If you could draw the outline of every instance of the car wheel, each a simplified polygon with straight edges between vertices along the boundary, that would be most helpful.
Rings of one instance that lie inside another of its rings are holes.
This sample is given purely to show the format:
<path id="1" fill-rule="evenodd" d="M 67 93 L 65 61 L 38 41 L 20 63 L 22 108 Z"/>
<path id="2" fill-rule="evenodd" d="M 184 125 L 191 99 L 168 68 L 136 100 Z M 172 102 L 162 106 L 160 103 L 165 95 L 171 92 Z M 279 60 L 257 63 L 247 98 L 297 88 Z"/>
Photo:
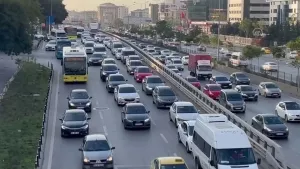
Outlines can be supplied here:
<path id="1" fill-rule="evenodd" d="M 169 111 L 169 121 L 171 121 L 172 123 L 171 113 Z"/>
<path id="2" fill-rule="evenodd" d="M 125 124 L 124 122 L 123 125 L 124 129 L 128 129 L 127 128 Z"/>
<path id="3" fill-rule="evenodd" d="M 174 124 L 177 129 L 178 127 L 178 123 L 176 119 L 175 120 Z"/>
<path id="4" fill-rule="evenodd" d="M 190 151 L 188 143 L 186 141 L 186 151 L 187 153 L 191 153 L 191 151 Z"/>
<path id="5" fill-rule="evenodd" d="M 177 133 L 178 143 L 182 143 L 179 132 Z"/>
<path id="6" fill-rule="evenodd" d="M 288 117 L 289 116 L 285 115 L 285 121 L 288 122 L 289 122 Z"/>

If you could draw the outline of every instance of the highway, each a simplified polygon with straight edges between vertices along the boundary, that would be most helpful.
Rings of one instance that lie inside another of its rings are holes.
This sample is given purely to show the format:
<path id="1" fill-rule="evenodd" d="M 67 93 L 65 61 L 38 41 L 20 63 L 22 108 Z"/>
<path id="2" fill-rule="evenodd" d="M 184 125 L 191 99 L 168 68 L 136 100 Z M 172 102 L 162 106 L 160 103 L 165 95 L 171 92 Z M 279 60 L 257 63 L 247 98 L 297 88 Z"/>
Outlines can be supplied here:
<path id="1" fill-rule="evenodd" d="M 252 60 L 252 64 L 256 72 L 259 72 L 259 68 L 266 62 L 274 62 L 278 64 L 279 66 L 279 73 L 278 77 L 281 79 L 286 79 L 287 81 L 291 81 L 296 82 L 297 75 L 298 71 L 297 68 L 294 67 L 289 64 L 292 61 L 284 58 L 279 60 L 279 62 L 275 59 L 274 59 L 272 54 L 265 54 L 258 58 L 260 59 L 256 58 Z M 181 45 L 182 51 L 189 52 L 190 54 L 190 51 L 196 51 L 197 47 L 195 46 L 185 46 Z M 215 48 L 211 48 L 207 47 L 207 52 L 213 55 L 213 56 L 217 56 L 217 49 Z M 277 73 L 276 72 L 272 72 L 271 74 L 272 76 L 277 77 Z M 237 50 L 240 51 L 242 50 Z M 291 76 L 292 74 L 292 78 Z"/>

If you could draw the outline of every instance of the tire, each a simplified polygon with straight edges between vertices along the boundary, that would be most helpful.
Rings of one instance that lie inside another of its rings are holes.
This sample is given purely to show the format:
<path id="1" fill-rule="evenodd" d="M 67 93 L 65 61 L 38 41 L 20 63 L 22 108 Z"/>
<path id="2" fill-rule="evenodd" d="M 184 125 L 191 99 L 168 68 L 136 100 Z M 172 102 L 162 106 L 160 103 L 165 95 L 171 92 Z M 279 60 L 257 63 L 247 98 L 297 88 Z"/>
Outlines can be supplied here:
<path id="1" fill-rule="evenodd" d="M 172 121 L 172 120 L 170 112 L 169 113 L 169 121 L 173 122 Z"/>
<path id="2" fill-rule="evenodd" d="M 190 151 L 188 143 L 186 141 L 186 151 L 187 153 L 191 153 L 191 151 Z"/>
<path id="3" fill-rule="evenodd" d="M 182 141 L 181 141 L 179 133 L 177 133 L 177 135 L 178 143 L 182 143 Z"/>
<path id="4" fill-rule="evenodd" d="M 285 121 L 288 122 L 289 122 L 287 115 L 285 115 Z"/>
<path id="5" fill-rule="evenodd" d="M 178 123 L 176 119 L 175 118 L 174 124 L 177 129 L 178 127 Z"/>

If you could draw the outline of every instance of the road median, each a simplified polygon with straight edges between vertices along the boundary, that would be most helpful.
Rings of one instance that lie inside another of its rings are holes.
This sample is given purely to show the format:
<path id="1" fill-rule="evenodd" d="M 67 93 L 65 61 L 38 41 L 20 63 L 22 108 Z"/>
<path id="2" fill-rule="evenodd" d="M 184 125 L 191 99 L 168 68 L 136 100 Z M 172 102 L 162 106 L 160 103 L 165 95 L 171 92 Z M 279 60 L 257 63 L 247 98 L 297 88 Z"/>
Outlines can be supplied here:
<path id="1" fill-rule="evenodd" d="M 6 169 L 13 168 L 18 169 L 25 168 L 23 169 L 35 168 L 35 157 L 37 153 L 37 149 L 41 135 L 41 130 L 43 126 L 43 121 L 45 110 L 45 104 L 47 104 L 47 100 L 49 87 L 49 78 L 51 75 L 51 71 L 49 68 L 30 62 L 23 63 L 21 68 L 10 85 L 4 97 L 1 101 L 0 110 L 0 168 Z"/>

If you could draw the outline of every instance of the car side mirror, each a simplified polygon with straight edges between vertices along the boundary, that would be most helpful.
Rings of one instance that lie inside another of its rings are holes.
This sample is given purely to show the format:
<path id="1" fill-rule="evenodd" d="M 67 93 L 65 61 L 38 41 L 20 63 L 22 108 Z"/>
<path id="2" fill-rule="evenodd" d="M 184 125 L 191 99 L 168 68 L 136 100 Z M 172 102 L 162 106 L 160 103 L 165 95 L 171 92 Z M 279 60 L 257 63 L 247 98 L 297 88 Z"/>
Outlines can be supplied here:
<path id="1" fill-rule="evenodd" d="M 92 99 L 94 97 L 90 96 L 89 99 Z"/>
<path id="2" fill-rule="evenodd" d="M 63 121 L 63 119 L 61 118 L 58 119 L 61 121 Z"/>
<path id="3" fill-rule="evenodd" d="M 83 151 L 83 149 L 81 148 L 77 149 L 80 151 Z"/>
<path id="4" fill-rule="evenodd" d="M 69 96 L 68 98 L 67 96 L 67 100 L 70 100 Z"/>
<path id="5" fill-rule="evenodd" d="M 286 110 L 286 108 L 284 107 L 281 109 Z"/>
<path id="6" fill-rule="evenodd" d="M 90 120 L 91 118 L 92 117 L 88 117 L 87 120 Z"/>
<path id="7" fill-rule="evenodd" d="M 151 111 L 147 111 L 148 115 L 150 112 Z"/>
<path id="8" fill-rule="evenodd" d="M 116 147 L 111 147 L 111 150 L 114 150 L 115 148 Z"/>
<path id="9" fill-rule="evenodd" d="M 63 61 L 61 59 L 61 67 L 63 65 Z"/>
<path id="10" fill-rule="evenodd" d="M 257 160 L 257 164 L 260 165 L 261 163 L 261 159 L 259 157 Z"/>

